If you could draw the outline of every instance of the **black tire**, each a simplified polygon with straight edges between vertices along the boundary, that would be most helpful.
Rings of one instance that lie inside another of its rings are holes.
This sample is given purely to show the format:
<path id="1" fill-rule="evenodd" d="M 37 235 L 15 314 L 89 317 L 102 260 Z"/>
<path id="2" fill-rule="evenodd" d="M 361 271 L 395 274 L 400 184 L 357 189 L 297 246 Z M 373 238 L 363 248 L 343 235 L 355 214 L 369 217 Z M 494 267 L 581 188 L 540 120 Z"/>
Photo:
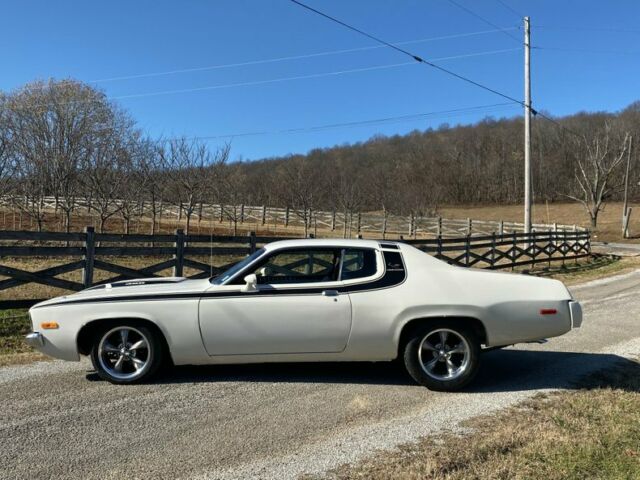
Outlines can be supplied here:
<path id="1" fill-rule="evenodd" d="M 480 363 L 480 343 L 473 330 L 462 322 L 452 321 L 431 322 L 414 330 L 404 349 L 404 361 L 407 371 L 417 383 L 435 391 L 456 391 L 462 389 L 471 382 L 477 373 Z M 442 333 L 446 333 L 444 347 L 439 343 L 442 339 Z M 458 352 L 464 350 L 463 354 Z M 451 367 L 460 367 L 455 369 Z"/>
<path id="2" fill-rule="evenodd" d="M 115 384 L 132 384 L 145 382 L 152 378 L 163 364 L 165 357 L 165 345 L 159 334 L 141 323 L 133 321 L 122 321 L 120 322 L 111 322 L 97 331 L 93 341 L 90 357 L 97 374 L 103 379 Z M 123 331 L 127 332 L 123 338 Z"/>

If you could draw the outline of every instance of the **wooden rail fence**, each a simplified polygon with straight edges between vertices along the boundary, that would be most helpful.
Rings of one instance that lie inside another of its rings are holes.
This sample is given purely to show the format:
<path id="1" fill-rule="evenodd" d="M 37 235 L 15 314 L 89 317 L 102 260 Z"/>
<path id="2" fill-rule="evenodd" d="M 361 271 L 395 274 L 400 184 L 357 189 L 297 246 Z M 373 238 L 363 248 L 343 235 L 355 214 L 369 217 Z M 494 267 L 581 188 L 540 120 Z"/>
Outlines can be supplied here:
<path id="1" fill-rule="evenodd" d="M 96 233 L 90 226 L 82 233 L 11 231 L 0 231 L 0 278 L 0 292 L 31 283 L 72 291 L 78 291 L 95 285 L 136 278 L 161 276 L 161 272 L 171 270 L 173 276 L 184 276 L 187 269 L 189 278 L 205 278 L 222 272 L 240 258 L 253 252 L 263 244 L 285 238 L 256 236 L 253 232 L 246 236 L 185 235 L 181 229 L 172 234 L 146 235 L 135 234 L 125 235 Z M 588 231 L 546 231 L 527 234 L 519 232 L 474 236 L 468 235 L 457 238 L 411 239 L 401 240 L 451 264 L 466 267 L 500 269 L 560 261 L 576 260 L 590 255 L 590 235 Z M 74 259 L 69 262 L 32 271 L 6 265 L 4 259 L 16 259 L 25 257 Z M 170 257 L 165 260 L 139 269 L 114 263 L 110 258 L 131 258 Z M 27 307 L 42 299 L 0 299 L 0 309 Z M 81 271 L 81 281 L 57 277 L 76 271 Z M 102 279 L 96 280 L 96 270 L 103 271 Z M 214 265 L 214 258 L 223 262 Z M 208 256 L 208 264 L 201 260 Z"/>
<path id="2" fill-rule="evenodd" d="M 411 215 L 404 216 L 377 212 L 346 212 L 266 206 L 211 204 L 202 203 L 196 207 L 192 216 L 192 224 L 195 228 L 199 225 L 209 226 L 234 225 L 247 229 L 258 230 L 265 227 L 294 234 L 295 230 L 305 229 L 314 234 L 331 231 L 333 235 L 349 238 L 362 234 L 378 238 L 395 237 L 402 235 L 408 238 L 431 237 L 449 237 L 453 238 L 469 235 L 489 235 L 495 232 L 500 233 L 524 232 L 524 223 L 495 220 L 452 219 L 439 216 Z M 182 226 L 186 223 L 186 205 L 173 205 L 165 202 L 156 204 L 157 223 Z M 535 224 L 531 227 L 536 231 L 560 230 L 577 231 L 586 231 L 583 227 L 575 225 Z M 76 198 L 75 213 L 92 214 L 91 200 L 84 198 Z M 138 205 L 138 215 L 147 221 L 151 219 L 151 202 L 147 201 Z M 20 202 L 20 198 L 14 197 L 0 196 L 0 206 L 7 211 Z M 44 197 L 43 209 L 52 212 L 58 211 L 55 197 Z M 113 200 L 113 209 L 117 210 L 122 205 L 122 200 Z M 15 226 L 15 217 L 13 229 L 22 227 Z"/>

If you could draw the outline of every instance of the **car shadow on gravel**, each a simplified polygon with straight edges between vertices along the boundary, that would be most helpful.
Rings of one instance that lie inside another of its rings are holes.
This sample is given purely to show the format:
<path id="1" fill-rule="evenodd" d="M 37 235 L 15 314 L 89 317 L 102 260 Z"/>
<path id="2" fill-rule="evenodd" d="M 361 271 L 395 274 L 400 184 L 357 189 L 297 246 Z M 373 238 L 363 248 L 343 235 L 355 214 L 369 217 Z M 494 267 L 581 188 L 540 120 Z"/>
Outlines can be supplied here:
<path id="1" fill-rule="evenodd" d="M 235 382 L 278 383 L 366 384 L 387 385 L 416 385 L 398 362 L 381 362 L 377 363 L 365 362 L 314 362 L 312 363 L 284 363 L 227 365 L 185 366 L 173 367 L 156 377 L 151 383 L 158 384 Z M 94 371 L 87 374 L 87 380 L 101 380 Z"/>
<path id="2" fill-rule="evenodd" d="M 585 388 L 584 377 L 598 371 L 606 372 L 608 368 L 615 370 L 619 367 L 625 367 L 640 374 L 640 364 L 616 355 L 607 354 L 530 350 L 504 349 L 483 353 L 481 369 L 474 382 L 463 391 L 470 393 L 483 393 L 565 388 Z M 420 387 L 411 379 L 399 361 L 392 362 L 294 363 L 197 366 L 173 367 L 150 382 L 157 385 L 168 384 L 234 382 L 273 383 L 346 384 L 361 384 Z M 87 380 L 100 381 L 99 377 L 93 372 L 87 374 Z"/>
<path id="3" fill-rule="evenodd" d="M 612 374 L 620 369 L 634 372 L 640 377 L 640 363 L 613 354 L 504 349 L 485 353 L 481 369 L 476 379 L 466 391 L 479 393 L 558 389 L 595 388 L 606 387 L 607 371 Z M 593 375 L 598 372 L 598 382 L 594 384 Z"/>

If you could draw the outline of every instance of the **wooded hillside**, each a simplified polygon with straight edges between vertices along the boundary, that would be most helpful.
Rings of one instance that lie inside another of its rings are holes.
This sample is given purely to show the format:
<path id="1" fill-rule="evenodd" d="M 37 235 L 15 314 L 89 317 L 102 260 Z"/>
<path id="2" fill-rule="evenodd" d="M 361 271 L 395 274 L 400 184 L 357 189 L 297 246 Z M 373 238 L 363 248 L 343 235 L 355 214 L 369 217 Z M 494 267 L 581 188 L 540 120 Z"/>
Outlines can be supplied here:
<path id="1" fill-rule="evenodd" d="M 89 208 L 99 220 L 99 231 L 109 219 L 120 218 L 126 229 L 143 204 L 152 204 L 152 225 L 155 225 L 155 205 L 177 205 L 188 222 L 202 204 L 255 205 L 286 207 L 302 210 L 328 210 L 346 213 L 369 211 L 428 217 L 444 205 L 521 203 L 523 196 L 523 119 L 486 119 L 475 124 L 414 131 L 406 136 L 374 137 L 367 142 L 314 150 L 306 154 L 246 162 L 230 160 L 236 155 L 231 144 L 213 145 L 189 138 L 153 139 L 140 130 L 129 114 L 94 87 L 72 80 L 31 83 L 14 92 L 0 95 L 0 191 L 41 228 L 45 212 L 44 198 L 52 196 L 67 228 L 81 198 L 88 201 Z M 537 116 L 533 124 L 534 198 L 536 202 L 577 200 L 584 203 L 594 225 L 603 202 L 620 196 L 626 164 L 630 162 L 632 198 L 638 195 L 637 149 L 632 148 L 632 138 L 640 138 L 640 102 L 635 103 L 618 113 L 581 113 L 552 122 Z M 236 209 L 225 214 L 233 222 Z"/>

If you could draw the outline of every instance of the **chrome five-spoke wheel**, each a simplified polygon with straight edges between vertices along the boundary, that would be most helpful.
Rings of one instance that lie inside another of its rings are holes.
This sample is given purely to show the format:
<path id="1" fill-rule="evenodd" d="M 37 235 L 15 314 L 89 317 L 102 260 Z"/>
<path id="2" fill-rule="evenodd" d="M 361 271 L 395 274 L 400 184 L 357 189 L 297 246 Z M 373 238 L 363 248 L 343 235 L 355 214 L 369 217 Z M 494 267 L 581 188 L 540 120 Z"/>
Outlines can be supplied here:
<path id="1" fill-rule="evenodd" d="M 409 374 L 420 384 L 434 390 L 447 391 L 453 391 L 462 388 L 472 380 L 478 370 L 480 353 L 480 343 L 473 329 L 462 320 L 449 320 L 433 321 L 413 331 L 404 348 L 404 362 Z"/>
<path id="2" fill-rule="evenodd" d="M 470 356 L 470 346 L 466 339 L 453 330 L 443 328 L 435 330 L 425 335 L 420 344 L 418 352 L 421 367 L 427 375 L 437 380 L 452 380 L 461 376 L 469 366 Z"/>
<path id="3" fill-rule="evenodd" d="M 91 356 L 94 367 L 100 376 L 114 383 L 133 383 L 139 381 L 155 372 L 159 364 L 162 345 L 152 331 L 143 326 L 119 325 L 103 330 L 98 337 Z"/>

